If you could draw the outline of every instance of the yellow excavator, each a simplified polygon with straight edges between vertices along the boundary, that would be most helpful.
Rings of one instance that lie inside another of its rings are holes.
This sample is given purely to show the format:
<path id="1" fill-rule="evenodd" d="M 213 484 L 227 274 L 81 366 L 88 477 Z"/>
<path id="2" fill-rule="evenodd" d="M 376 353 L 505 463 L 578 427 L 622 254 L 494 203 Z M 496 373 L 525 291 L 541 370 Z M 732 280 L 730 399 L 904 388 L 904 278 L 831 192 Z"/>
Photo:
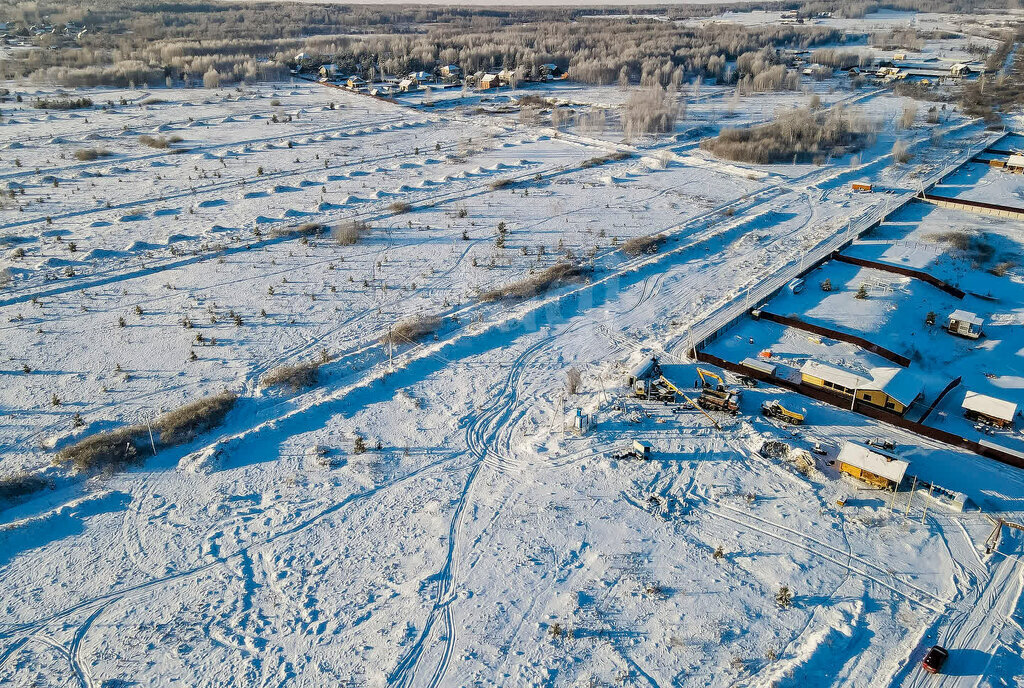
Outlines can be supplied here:
<path id="1" fill-rule="evenodd" d="M 739 412 L 739 401 L 740 397 L 739 392 L 728 390 L 722 377 L 710 371 L 698 367 L 697 372 L 700 378 L 702 388 L 701 393 L 697 400 L 697 404 L 703 409 L 723 411 L 736 416 Z M 708 378 L 716 380 L 718 385 L 709 384 Z"/>
<path id="2" fill-rule="evenodd" d="M 715 389 L 718 391 L 725 391 L 726 387 L 723 378 L 715 373 L 699 367 L 696 368 L 697 372 L 700 378 L 702 388 L 710 388 Z M 717 381 L 717 385 L 713 385 L 709 383 L 707 378 L 711 378 Z"/>

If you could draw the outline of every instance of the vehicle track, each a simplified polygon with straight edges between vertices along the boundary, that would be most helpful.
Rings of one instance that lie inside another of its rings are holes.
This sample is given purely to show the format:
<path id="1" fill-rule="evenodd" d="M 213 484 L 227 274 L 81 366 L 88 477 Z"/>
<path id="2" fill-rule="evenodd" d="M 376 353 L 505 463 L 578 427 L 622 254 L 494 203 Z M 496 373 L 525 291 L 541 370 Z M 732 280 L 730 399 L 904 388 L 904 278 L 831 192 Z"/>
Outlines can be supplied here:
<path id="1" fill-rule="evenodd" d="M 389 685 L 412 686 L 426 645 L 433 634 L 439 615 L 443 628 L 441 632 L 442 652 L 440 660 L 432 673 L 427 685 L 431 688 L 438 686 L 448 670 L 455 643 L 455 625 L 453 621 L 451 607 L 455 599 L 461 538 L 464 521 L 465 508 L 470 499 L 476 477 L 483 466 L 501 466 L 488 459 L 489 452 L 500 452 L 494 443 L 503 427 L 503 421 L 514 411 L 517 401 L 517 388 L 523 372 L 531 359 L 544 347 L 550 345 L 550 338 L 544 338 L 529 347 L 512 363 L 503 383 L 503 390 L 477 416 L 466 432 L 467 446 L 475 459 L 461 493 L 449 526 L 448 551 L 445 561 L 438 575 L 434 604 L 415 643 L 401 659 L 388 678 Z"/>

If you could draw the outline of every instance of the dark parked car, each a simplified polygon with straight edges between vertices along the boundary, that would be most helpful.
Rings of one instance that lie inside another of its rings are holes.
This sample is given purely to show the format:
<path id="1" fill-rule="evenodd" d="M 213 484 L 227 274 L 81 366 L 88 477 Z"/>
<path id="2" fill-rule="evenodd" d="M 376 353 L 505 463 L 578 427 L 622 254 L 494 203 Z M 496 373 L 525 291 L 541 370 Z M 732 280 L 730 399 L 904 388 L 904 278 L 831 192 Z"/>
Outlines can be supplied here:
<path id="1" fill-rule="evenodd" d="M 926 671 L 933 674 L 939 673 L 948 657 L 948 651 L 939 645 L 935 645 L 929 649 L 922 661 L 922 668 Z"/>

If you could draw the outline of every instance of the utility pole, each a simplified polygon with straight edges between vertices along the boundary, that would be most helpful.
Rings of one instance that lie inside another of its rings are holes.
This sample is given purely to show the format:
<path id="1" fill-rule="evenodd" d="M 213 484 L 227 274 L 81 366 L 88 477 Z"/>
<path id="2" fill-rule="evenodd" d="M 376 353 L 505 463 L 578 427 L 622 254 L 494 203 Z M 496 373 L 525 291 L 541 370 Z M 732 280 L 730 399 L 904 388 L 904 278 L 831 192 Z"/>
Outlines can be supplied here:
<path id="1" fill-rule="evenodd" d="M 157 452 L 155 448 L 155 444 L 152 429 L 151 418 L 147 418 L 147 426 L 149 434 L 151 445 L 151 449 L 154 456 L 156 456 Z"/>
<path id="2" fill-rule="evenodd" d="M 921 524 L 925 523 L 926 516 L 930 500 L 932 496 L 933 489 L 933 485 L 929 484 L 929 488 L 928 493 L 929 500 L 926 500 L 921 519 Z"/>
<path id="3" fill-rule="evenodd" d="M 917 478 L 918 477 L 914 476 L 913 484 L 909 495 L 904 516 L 904 522 L 909 515 L 912 500 L 914 493 L 916 489 L 917 482 Z"/>

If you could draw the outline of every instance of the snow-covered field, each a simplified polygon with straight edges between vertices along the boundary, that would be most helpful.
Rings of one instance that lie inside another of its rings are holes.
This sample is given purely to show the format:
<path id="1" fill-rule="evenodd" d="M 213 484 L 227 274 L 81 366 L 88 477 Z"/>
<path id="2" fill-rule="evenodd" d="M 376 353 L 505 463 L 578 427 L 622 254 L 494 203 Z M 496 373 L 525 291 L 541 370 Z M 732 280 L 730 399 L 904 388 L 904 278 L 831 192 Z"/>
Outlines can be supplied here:
<path id="1" fill-rule="evenodd" d="M 106 109 L 45 113 L 25 103 L 4 109 L 0 171 L 4 285 L 0 290 L 0 473 L 34 472 L 54 487 L 0 511 L 0 685 L 790 686 L 1021 685 L 1023 533 L 1007 528 L 995 554 L 983 554 L 993 518 L 1024 519 L 1024 472 L 771 387 L 745 390 L 742 415 L 712 422 L 697 411 L 631 399 L 624 378 L 641 356 L 673 349 L 708 312 L 799 261 L 804 252 L 842 231 L 850 217 L 891 202 L 892 193 L 851 194 L 851 180 L 904 191 L 966 153 L 989 133 L 958 117 L 898 134 L 911 142 L 912 163 L 892 165 L 893 126 L 868 149 L 824 165 L 754 166 L 715 160 L 695 144 L 721 124 L 758 122 L 807 100 L 808 94 L 750 96 L 731 115 L 726 92 L 696 91 L 675 136 L 625 143 L 614 119 L 603 132 L 536 124 L 437 92 L 434 107 L 396 105 L 300 81 L 225 90 L 84 91 Z M 938 333 L 924 346 L 923 313 L 956 305 L 927 286 L 902 282 L 864 302 L 850 300 L 862 276 L 854 266 L 831 264 L 832 296 L 811 288 L 776 308 L 903 343 L 912 335 L 924 360 L 950 345 L 931 369 L 937 379 L 969 360 L 971 374 L 1005 361 L 1003 387 L 1019 393 L 1015 321 L 995 357 Z M 1020 314 L 1019 266 L 998 277 L 975 268 L 934 237 L 956 223 L 1016 252 L 1020 225 L 912 203 L 850 249 L 850 254 L 895 262 L 899 250 L 953 282 L 999 295 L 999 313 Z M 92 433 L 133 424 L 225 388 L 240 395 L 223 426 L 121 472 L 86 477 L 51 463 L 57 451 Z M 892 438 L 918 478 L 970 496 L 973 506 L 957 514 L 921 492 L 882 493 L 839 476 L 832 462 L 843 439 Z M 593 269 L 588 278 L 521 301 L 484 301 L 479 294 L 529 277 L 568 258 Z M 773 335 L 795 355 L 820 345 L 760 322 L 729 332 L 717 346 L 758 349 Z M 846 102 L 885 123 L 896 121 L 905 101 L 881 90 L 831 94 L 817 84 L 825 103 Z M 294 391 L 262 388 L 268 370 L 325 356 L 318 386 Z M 380 343 L 395 324 L 415 314 L 444 317 L 435 334 L 391 348 Z M 554 86 L 550 93 L 584 109 L 619 103 L 617 89 Z M 757 415 L 762 399 L 807 408 L 808 424 L 795 432 Z M 808 467 L 758 454 L 769 439 L 827 451 Z M 935 682 L 919 670 L 920 656 L 936 641 L 951 649 L 947 675 Z M 371 227 L 351 246 L 303 225 L 338 226 L 358 218 Z M 665 233 L 660 252 L 630 257 L 618 248 L 628 238 Z M 633 438 L 653 444 L 652 461 L 615 457 Z M 567 429 L 576 408 L 592 416 L 592 428 L 580 437 Z M 666 354 L 687 387 L 696 370 Z M 582 373 L 579 393 L 565 390 L 570 367 Z M 782 585 L 794 593 L 788 609 L 774 600 Z M 141 136 L 166 138 L 167 148 L 145 146 Z"/>

